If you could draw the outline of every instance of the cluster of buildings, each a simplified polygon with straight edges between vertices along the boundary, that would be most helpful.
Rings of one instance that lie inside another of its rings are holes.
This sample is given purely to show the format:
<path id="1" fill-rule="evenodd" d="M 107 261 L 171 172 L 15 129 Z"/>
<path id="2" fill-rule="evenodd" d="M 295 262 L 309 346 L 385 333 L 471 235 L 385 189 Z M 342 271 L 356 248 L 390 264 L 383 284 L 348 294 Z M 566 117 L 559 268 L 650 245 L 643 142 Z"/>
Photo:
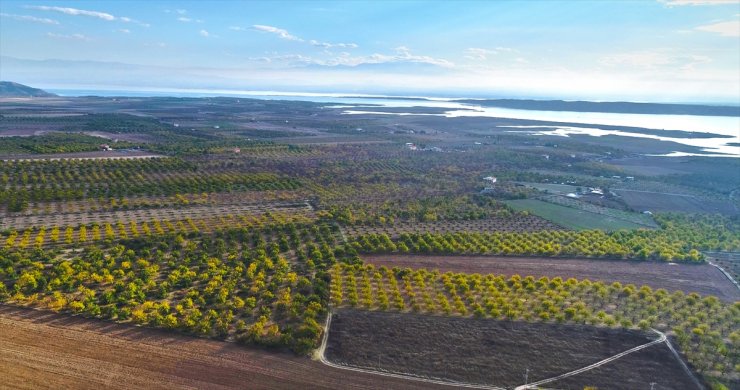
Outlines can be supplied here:
<path id="1" fill-rule="evenodd" d="M 421 148 L 415 144 L 410 142 L 407 142 L 404 147 L 408 150 L 419 151 L 423 151 L 442 152 L 443 150 L 444 149 L 435 146 L 431 147 Z"/>

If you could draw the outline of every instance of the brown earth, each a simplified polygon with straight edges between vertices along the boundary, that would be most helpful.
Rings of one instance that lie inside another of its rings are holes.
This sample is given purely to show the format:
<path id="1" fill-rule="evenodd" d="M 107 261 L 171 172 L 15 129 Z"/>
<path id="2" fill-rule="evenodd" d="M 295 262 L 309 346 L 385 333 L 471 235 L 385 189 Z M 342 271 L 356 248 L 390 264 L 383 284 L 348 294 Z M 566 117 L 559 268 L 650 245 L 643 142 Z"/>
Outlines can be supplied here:
<path id="1" fill-rule="evenodd" d="M 692 386 L 690 380 L 687 375 L 682 375 L 678 378 L 669 376 L 653 377 L 653 373 L 662 371 L 664 366 L 676 366 L 680 364 L 674 359 L 670 359 L 671 353 L 666 344 L 660 344 L 638 351 L 607 364 L 574 376 L 548 383 L 544 387 L 565 390 L 583 390 L 587 385 L 602 390 L 609 390 L 618 389 L 622 390 L 645 389 L 650 389 L 649 383 L 655 383 L 653 390 L 695 389 L 699 386 Z M 678 366 L 671 369 L 678 371 Z"/>
<path id="2" fill-rule="evenodd" d="M 528 382 L 539 381 L 584 367 L 658 338 L 654 333 L 576 325 L 515 322 L 371 311 L 344 309 L 334 313 L 326 351 L 326 358 L 333 363 L 450 380 L 511 388 L 524 383 L 524 374 L 528 368 Z M 620 359 L 602 366 L 600 383 L 610 384 L 606 388 L 650 389 L 650 382 L 657 382 L 673 390 L 695 389 L 691 379 L 667 348 L 660 348 L 663 344 L 656 344 L 646 349 L 658 347 L 652 354 L 628 355 L 635 364 L 645 367 L 639 371 L 608 370 L 609 364 L 618 363 Z M 624 377 L 630 377 L 629 387 L 620 386 Z"/>
<path id="3" fill-rule="evenodd" d="M 722 300 L 731 302 L 740 300 L 740 291 L 717 269 L 708 264 L 678 264 L 672 263 L 559 258 L 537 258 L 482 256 L 432 256 L 410 255 L 365 255 L 363 261 L 379 266 L 438 269 L 443 272 L 487 273 L 541 277 L 555 277 L 597 280 L 608 282 L 618 281 L 624 284 L 647 285 L 653 288 L 663 288 L 670 291 L 696 292 L 703 295 L 714 295 Z"/>
<path id="4" fill-rule="evenodd" d="M 709 258 L 709 260 L 720 267 L 725 271 L 731 275 L 734 279 L 736 281 L 740 280 L 740 252 L 704 252 Z"/>
<path id="5" fill-rule="evenodd" d="M 286 353 L 264 351 L 232 343 L 196 338 L 169 332 L 4 305 L 0 306 L 0 389 L 130 389 L 134 388 L 163 389 L 183 388 L 216 389 L 238 388 L 243 389 L 423 389 L 446 387 L 425 383 L 354 372 L 328 367 L 316 361 Z"/>

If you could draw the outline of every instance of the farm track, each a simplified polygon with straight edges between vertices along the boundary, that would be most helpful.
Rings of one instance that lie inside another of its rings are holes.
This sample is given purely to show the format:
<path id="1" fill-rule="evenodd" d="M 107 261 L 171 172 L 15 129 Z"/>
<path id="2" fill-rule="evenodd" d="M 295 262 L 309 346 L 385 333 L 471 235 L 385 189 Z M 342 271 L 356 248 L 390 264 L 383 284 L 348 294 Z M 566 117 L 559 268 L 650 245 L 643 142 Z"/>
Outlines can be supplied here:
<path id="1" fill-rule="evenodd" d="M 653 345 L 666 342 L 667 338 L 665 334 L 654 329 L 652 330 L 659 335 L 659 338 L 647 343 L 630 349 L 595 363 L 579 369 L 553 377 L 541 380 L 528 384 L 521 385 L 516 387 L 515 390 L 525 390 L 539 387 L 540 385 L 556 381 L 565 378 L 577 375 L 612 362 L 631 353 L 653 346 Z"/>
<path id="2" fill-rule="evenodd" d="M 735 284 L 740 288 L 738 284 L 740 281 L 740 252 L 712 252 L 706 251 L 705 254 L 711 259 L 711 263 L 717 267 Z"/>
<path id="3" fill-rule="evenodd" d="M 270 352 L 219 341 L 191 337 L 175 333 L 101 321 L 0 304 L 0 375 L 3 379 L 3 388 L 17 389 L 62 388 L 93 389 L 108 388 L 120 389 L 141 388 L 163 389 L 182 388 L 217 389 L 241 388 L 258 389 L 414 389 L 449 388 L 444 386 L 327 367 L 319 362 L 285 353 Z"/>
<path id="4" fill-rule="evenodd" d="M 715 267 L 723 273 L 740 291 L 740 285 L 728 272 L 718 265 L 710 261 L 707 263 L 714 267 Z"/>

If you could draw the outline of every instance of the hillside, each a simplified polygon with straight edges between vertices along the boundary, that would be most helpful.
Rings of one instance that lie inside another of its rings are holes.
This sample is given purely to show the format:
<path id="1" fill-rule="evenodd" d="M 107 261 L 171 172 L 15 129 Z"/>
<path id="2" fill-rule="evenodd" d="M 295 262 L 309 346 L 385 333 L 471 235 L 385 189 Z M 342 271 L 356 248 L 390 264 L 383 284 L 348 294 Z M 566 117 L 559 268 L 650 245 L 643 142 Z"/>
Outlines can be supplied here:
<path id="1" fill-rule="evenodd" d="M 13 82 L 7 81 L 0 81 L 0 97 L 53 97 L 57 95 L 44 91 L 44 90 L 31 87 L 21 84 Z"/>

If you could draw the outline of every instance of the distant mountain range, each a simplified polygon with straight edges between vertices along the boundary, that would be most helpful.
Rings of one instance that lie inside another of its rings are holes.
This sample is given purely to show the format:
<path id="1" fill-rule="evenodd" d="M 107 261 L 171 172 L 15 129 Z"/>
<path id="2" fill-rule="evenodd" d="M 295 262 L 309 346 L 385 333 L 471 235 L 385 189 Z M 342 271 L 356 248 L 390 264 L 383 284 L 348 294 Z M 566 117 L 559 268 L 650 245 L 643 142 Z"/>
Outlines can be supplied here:
<path id="1" fill-rule="evenodd" d="M 31 87 L 21 84 L 13 82 L 7 81 L 0 81 L 0 97 L 53 97 L 58 95 L 44 91 L 44 90 Z"/>
<path id="2" fill-rule="evenodd" d="M 649 114 L 674 115 L 720 116 L 740 117 L 740 106 L 721 106 L 713 105 L 646 103 L 622 102 L 601 102 L 579 101 L 549 100 L 507 99 L 461 99 L 453 101 L 478 105 L 486 107 L 495 107 L 513 109 L 547 111 L 593 112 L 608 113 Z"/>

